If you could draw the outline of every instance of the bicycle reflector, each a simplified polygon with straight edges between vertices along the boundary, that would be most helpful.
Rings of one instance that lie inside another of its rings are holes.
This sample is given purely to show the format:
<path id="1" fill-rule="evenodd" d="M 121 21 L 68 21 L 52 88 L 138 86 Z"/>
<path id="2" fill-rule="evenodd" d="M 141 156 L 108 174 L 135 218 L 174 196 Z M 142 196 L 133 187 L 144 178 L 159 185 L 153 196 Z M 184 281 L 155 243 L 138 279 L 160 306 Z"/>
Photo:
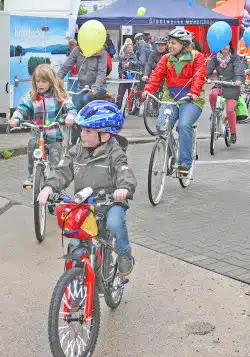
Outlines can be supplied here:
<path id="1" fill-rule="evenodd" d="M 37 159 L 41 159 L 43 154 L 42 153 L 41 149 L 35 149 L 33 153 L 34 158 Z"/>

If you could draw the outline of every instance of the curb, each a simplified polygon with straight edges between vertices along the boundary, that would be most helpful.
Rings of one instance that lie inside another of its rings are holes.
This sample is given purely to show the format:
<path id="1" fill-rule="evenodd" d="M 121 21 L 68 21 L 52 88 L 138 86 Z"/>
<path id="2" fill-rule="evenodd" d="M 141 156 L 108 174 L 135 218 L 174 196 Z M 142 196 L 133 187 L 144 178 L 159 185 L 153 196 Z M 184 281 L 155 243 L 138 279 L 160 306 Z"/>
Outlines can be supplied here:
<path id="1" fill-rule="evenodd" d="M 155 136 L 150 136 L 152 137 L 131 137 L 127 138 L 129 144 L 133 145 L 150 143 L 155 142 L 156 138 Z M 14 148 L 10 148 L 2 149 L 1 148 L 0 153 L 4 151 L 5 150 L 14 151 L 14 152 L 10 159 L 14 157 L 27 154 L 27 146 L 20 146 L 22 147 Z M 205 140 L 210 138 L 210 135 L 198 135 L 197 138 L 197 140 Z M 0 161 L 6 161 L 5 159 L 1 158 L 0 157 Z"/>
<path id="2" fill-rule="evenodd" d="M 0 215 L 2 215 L 4 213 L 13 206 L 13 202 L 10 201 L 10 200 L 3 197 L 0 197 L 0 201 L 2 198 L 5 202 L 6 200 L 6 203 L 0 206 Z"/>

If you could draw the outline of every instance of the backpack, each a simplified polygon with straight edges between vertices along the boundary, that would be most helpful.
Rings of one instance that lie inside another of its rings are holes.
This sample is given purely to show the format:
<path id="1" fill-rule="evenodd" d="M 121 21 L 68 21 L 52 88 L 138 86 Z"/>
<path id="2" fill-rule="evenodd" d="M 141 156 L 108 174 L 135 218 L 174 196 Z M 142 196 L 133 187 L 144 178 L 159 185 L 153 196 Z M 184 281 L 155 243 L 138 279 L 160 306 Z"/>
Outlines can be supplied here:
<path id="1" fill-rule="evenodd" d="M 239 96 L 235 109 L 237 120 L 238 121 L 244 120 L 247 119 L 248 115 L 248 109 L 245 101 L 243 97 L 241 96 Z"/>

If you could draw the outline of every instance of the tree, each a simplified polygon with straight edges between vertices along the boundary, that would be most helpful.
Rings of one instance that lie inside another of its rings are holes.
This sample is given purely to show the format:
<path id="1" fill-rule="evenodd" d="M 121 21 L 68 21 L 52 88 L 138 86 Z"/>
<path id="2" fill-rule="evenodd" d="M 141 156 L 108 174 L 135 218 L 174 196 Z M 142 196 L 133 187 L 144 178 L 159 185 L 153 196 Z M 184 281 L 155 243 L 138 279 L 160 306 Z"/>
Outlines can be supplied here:
<path id="1" fill-rule="evenodd" d="M 79 9 L 78 13 L 79 17 L 80 15 L 84 15 L 88 13 L 88 12 L 84 4 L 81 3 Z"/>

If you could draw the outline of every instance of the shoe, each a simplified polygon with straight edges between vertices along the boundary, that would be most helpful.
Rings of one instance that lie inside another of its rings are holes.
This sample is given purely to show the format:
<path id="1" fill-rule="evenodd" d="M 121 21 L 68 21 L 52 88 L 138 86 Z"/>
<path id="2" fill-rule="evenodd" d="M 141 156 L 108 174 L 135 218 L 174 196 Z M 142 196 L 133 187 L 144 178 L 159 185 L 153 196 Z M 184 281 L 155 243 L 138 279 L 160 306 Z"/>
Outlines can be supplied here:
<path id="1" fill-rule="evenodd" d="M 32 188 L 33 186 L 33 175 L 31 174 L 29 174 L 27 178 L 23 183 L 23 188 Z"/>
<path id="2" fill-rule="evenodd" d="M 230 140 L 232 144 L 235 144 L 237 139 L 236 133 L 232 133 L 231 136 Z"/>
<path id="3" fill-rule="evenodd" d="M 189 169 L 186 167 L 182 166 L 178 166 L 178 170 L 180 178 L 181 177 L 187 177 L 189 173 Z"/>
<path id="4" fill-rule="evenodd" d="M 118 255 L 118 269 L 121 276 L 126 276 L 130 274 L 132 272 L 135 261 L 130 252 L 123 252 Z"/>

